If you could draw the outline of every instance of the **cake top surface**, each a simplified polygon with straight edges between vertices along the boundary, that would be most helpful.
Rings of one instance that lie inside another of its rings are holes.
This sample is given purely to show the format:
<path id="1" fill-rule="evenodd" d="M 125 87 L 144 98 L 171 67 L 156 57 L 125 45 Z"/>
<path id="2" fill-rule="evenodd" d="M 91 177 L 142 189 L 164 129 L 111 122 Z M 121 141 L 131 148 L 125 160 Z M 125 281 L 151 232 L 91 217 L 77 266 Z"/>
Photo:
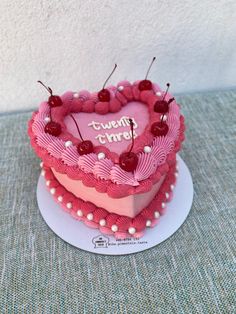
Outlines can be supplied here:
<path id="1" fill-rule="evenodd" d="M 131 117 L 134 123 L 134 137 L 140 136 L 144 132 L 145 128 L 149 121 L 149 112 L 147 107 L 141 101 L 131 101 L 128 106 L 123 106 L 118 112 L 110 113 L 103 115 L 93 112 L 89 114 L 82 112 L 72 114 L 80 127 L 81 131 L 86 139 L 91 140 L 94 146 L 104 145 L 111 151 L 120 154 L 127 149 L 131 142 L 132 137 L 130 127 L 129 118 Z M 64 120 L 67 130 L 76 138 L 80 139 L 76 126 L 71 116 L 67 115 Z"/>
<path id="2" fill-rule="evenodd" d="M 152 83 L 150 90 L 140 90 L 140 81 L 134 82 L 123 81 L 114 86 L 106 87 L 109 92 L 109 99 L 101 101 L 99 93 L 91 93 L 87 91 L 82 91 L 78 93 L 67 92 L 60 97 L 62 103 L 58 106 L 49 106 L 49 101 L 41 103 L 38 111 L 34 113 L 29 125 L 29 133 L 32 145 L 39 157 L 58 172 L 65 173 L 72 178 L 82 180 L 84 184 L 100 189 L 102 184 L 108 187 L 110 195 L 134 194 L 134 189 L 142 191 L 149 190 L 152 185 L 167 169 L 168 165 L 167 161 L 177 152 L 183 139 L 184 125 L 179 106 L 169 93 L 162 91 L 157 84 Z M 127 171 L 122 168 L 120 162 L 120 156 L 124 153 L 130 153 L 130 148 L 137 158 L 137 165 L 133 171 Z M 84 140 L 92 143 L 92 149 L 83 154 L 78 148 Z M 154 110 L 156 103 L 161 104 L 164 98 L 168 105 L 167 111 L 158 112 Z M 47 127 L 51 122 L 58 124 L 61 132 L 48 132 Z M 157 135 L 153 127 L 158 123 L 166 127 L 165 132 Z M 133 132 L 132 132 L 129 118 L 133 123 Z"/>

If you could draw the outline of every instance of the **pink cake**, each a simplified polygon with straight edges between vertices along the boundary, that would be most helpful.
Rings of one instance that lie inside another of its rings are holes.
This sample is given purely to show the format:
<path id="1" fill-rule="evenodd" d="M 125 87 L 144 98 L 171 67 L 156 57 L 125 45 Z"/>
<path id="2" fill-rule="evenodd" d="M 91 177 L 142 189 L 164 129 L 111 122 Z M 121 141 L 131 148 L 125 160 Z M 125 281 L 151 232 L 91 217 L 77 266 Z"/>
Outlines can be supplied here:
<path id="1" fill-rule="evenodd" d="M 91 93 L 87 91 L 82 91 L 78 93 L 67 92 L 60 97 L 53 95 L 51 89 L 47 88 L 51 94 L 48 101 L 41 103 L 38 111 L 34 112 L 29 124 L 28 130 L 32 145 L 36 153 L 42 161 L 42 174 L 45 178 L 45 183 L 57 203 L 76 219 L 93 228 L 99 228 L 102 233 L 112 235 L 118 238 L 132 237 L 141 237 L 146 228 L 153 227 L 165 212 L 167 202 L 171 200 L 178 173 L 176 163 L 176 153 L 181 149 L 181 144 L 184 139 L 184 119 L 180 112 L 179 106 L 167 91 L 162 91 L 159 86 L 146 79 L 132 84 L 127 81 L 123 81 L 114 86 L 103 88 L 99 93 Z"/>

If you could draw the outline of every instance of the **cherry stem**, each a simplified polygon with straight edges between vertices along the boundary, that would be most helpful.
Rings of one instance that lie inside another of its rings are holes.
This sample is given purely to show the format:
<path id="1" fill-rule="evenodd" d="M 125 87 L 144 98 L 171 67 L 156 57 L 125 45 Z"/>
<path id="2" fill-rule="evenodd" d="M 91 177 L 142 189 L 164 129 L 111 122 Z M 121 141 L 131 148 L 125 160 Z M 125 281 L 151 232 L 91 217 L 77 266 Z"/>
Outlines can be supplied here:
<path id="1" fill-rule="evenodd" d="M 114 72 L 117 67 L 117 65 L 116 63 L 112 71 L 106 80 L 103 85 L 103 89 L 104 89 L 106 84 Z"/>
<path id="2" fill-rule="evenodd" d="M 165 100 L 165 98 L 169 89 L 170 85 L 170 83 L 168 83 L 166 84 L 167 88 L 163 97 L 162 100 Z"/>
<path id="3" fill-rule="evenodd" d="M 133 135 L 134 123 L 133 121 L 130 117 L 129 121 L 131 130 L 132 142 L 131 149 L 130 147 L 129 154 L 130 154 L 133 148 L 134 144 L 134 133 Z"/>
<path id="4" fill-rule="evenodd" d="M 74 122 L 76 126 L 78 132 L 82 141 L 84 141 L 83 137 L 82 136 L 78 125 L 75 119 L 71 113 L 70 115 Z"/>
<path id="5" fill-rule="evenodd" d="M 165 114 L 164 113 L 161 117 L 161 123 L 163 123 Z M 173 99 L 175 98 L 171 98 L 170 100 L 169 98 L 168 105 L 175 100 Z"/>
<path id="6" fill-rule="evenodd" d="M 168 105 L 175 100 L 173 99 L 175 98 L 171 98 L 170 100 L 169 98 Z"/>
<path id="7" fill-rule="evenodd" d="M 37 82 L 40 83 L 44 88 L 45 86 L 45 88 L 51 95 L 52 97 L 52 89 L 51 88 L 46 86 L 45 84 L 38 80 Z"/>
<path id="8" fill-rule="evenodd" d="M 149 73 L 153 63 L 154 63 L 154 62 L 156 58 L 157 57 L 153 57 L 151 64 L 150 64 L 145 77 L 145 81 L 147 78 Z"/>
<path id="9" fill-rule="evenodd" d="M 166 114 L 162 114 L 161 119 L 161 124 L 163 124 L 164 119 L 165 115 Z"/>

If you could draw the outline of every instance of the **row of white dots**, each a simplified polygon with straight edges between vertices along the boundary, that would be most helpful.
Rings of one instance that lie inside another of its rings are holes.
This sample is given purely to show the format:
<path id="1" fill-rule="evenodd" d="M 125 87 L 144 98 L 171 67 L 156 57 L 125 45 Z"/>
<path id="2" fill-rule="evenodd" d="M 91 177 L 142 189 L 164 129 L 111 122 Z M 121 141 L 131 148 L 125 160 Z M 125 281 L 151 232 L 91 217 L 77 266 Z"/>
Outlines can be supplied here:
<path id="1" fill-rule="evenodd" d="M 54 195 L 56 191 L 55 188 L 51 188 L 50 191 L 51 194 Z M 166 199 L 168 200 L 170 196 L 168 192 L 166 192 L 165 195 Z M 49 180 L 46 181 L 46 186 L 50 186 L 51 181 Z M 171 191 L 173 191 L 175 187 L 172 183 L 170 186 Z M 59 202 L 62 202 L 62 198 L 63 200 L 62 196 L 59 196 L 58 199 Z M 42 170 L 41 173 L 42 176 L 45 176 L 45 170 Z M 166 207 L 165 206 L 165 203 L 162 203 L 162 208 Z M 175 172 L 175 176 L 177 177 L 178 176 L 178 172 Z"/>
<path id="2" fill-rule="evenodd" d="M 55 188 L 51 188 L 50 191 L 51 194 L 54 195 L 56 191 L 56 189 Z M 168 192 L 166 192 L 165 195 L 166 199 L 168 200 L 170 196 Z M 46 186 L 50 186 L 51 181 L 49 180 L 46 181 Z M 170 186 L 171 191 L 173 191 L 175 186 L 172 183 Z M 58 199 L 59 202 L 62 202 L 63 198 L 62 196 L 59 196 Z M 72 208 L 72 204 L 71 203 L 67 203 L 67 207 L 70 208 Z M 166 205 L 163 201 L 161 207 L 164 208 L 165 208 Z M 42 170 L 41 174 L 44 176 L 45 174 L 45 170 Z M 93 217 L 91 218 L 87 218 L 90 220 L 94 219 L 93 218 Z M 177 172 L 176 174 L 178 174 Z"/>
<path id="3" fill-rule="evenodd" d="M 87 219 L 91 221 L 92 219 L 93 221 L 93 215 L 94 214 L 90 213 L 87 215 Z M 72 203 L 70 202 L 69 201 L 66 205 L 67 208 L 70 209 L 72 208 Z M 158 211 L 155 211 L 154 214 L 155 218 L 159 218 L 160 215 Z M 51 188 L 50 191 L 51 194 L 54 195 L 56 191 L 56 188 Z M 81 210 L 78 210 L 77 213 L 79 217 L 83 216 L 83 214 Z M 58 196 L 57 200 L 60 202 L 64 201 L 62 196 Z M 161 205 L 163 209 L 166 207 L 166 203 L 164 202 L 163 201 Z M 50 186 L 51 181 L 49 180 L 46 181 L 46 186 Z M 166 199 L 169 199 L 169 193 L 167 192 L 165 193 Z M 174 189 L 174 185 L 170 185 L 172 191 Z M 101 223 L 104 225 L 105 220 L 103 219 Z"/>
<path id="4" fill-rule="evenodd" d="M 94 213 L 88 213 L 87 216 L 86 216 L 89 221 L 92 221 L 94 217 L 93 214 Z M 130 234 L 134 234 L 136 231 L 137 230 L 133 227 L 131 227 L 127 230 Z M 118 230 L 118 226 L 114 224 L 114 225 L 111 226 L 111 230 L 114 232 L 117 232 Z M 100 226 L 106 226 L 106 221 L 105 219 L 101 219 L 99 222 Z M 73 206 L 71 202 L 69 202 L 65 205 L 68 209 L 72 209 Z M 160 217 L 160 213 L 157 211 L 155 211 L 154 214 L 155 219 L 157 219 Z M 83 217 L 83 213 L 80 209 L 76 212 L 79 217 Z M 51 187 L 50 192 L 53 196 L 54 195 L 56 191 L 56 189 Z M 149 227 L 151 226 L 151 220 L 147 220 L 146 222 L 146 226 Z M 58 201 L 61 202 L 63 201 L 63 197 L 62 196 L 58 196 Z M 166 205 L 163 201 L 162 206 L 163 209 Z M 49 186 L 50 182 L 50 181 L 47 181 Z"/>
<path id="5" fill-rule="evenodd" d="M 130 227 L 128 230 L 129 233 L 133 235 L 134 233 L 135 235 L 136 230 L 134 227 Z M 94 217 L 92 213 L 88 213 L 87 216 L 86 216 L 89 221 L 92 221 Z M 114 232 L 117 232 L 118 230 L 118 226 L 114 224 L 114 225 L 111 226 L 111 230 Z M 101 219 L 99 222 L 100 226 L 106 226 L 106 221 L 105 219 Z M 82 210 L 78 209 L 80 210 L 77 210 L 77 215 L 80 217 L 84 216 Z M 65 205 L 68 209 L 72 209 L 73 206 L 71 202 L 69 202 Z M 157 211 L 155 211 L 154 214 L 155 219 L 157 219 L 160 217 L 160 213 Z M 146 223 L 146 227 L 150 227 L 152 222 L 151 220 L 147 220 Z M 50 191 L 51 194 L 54 195 L 56 191 L 56 188 L 51 188 Z M 62 196 L 58 196 L 57 200 L 60 202 L 64 201 Z M 161 207 L 164 209 L 166 207 L 166 203 L 164 202 L 162 202 Z M 46 184 L 48 186 L 50 186 L 51 181 L 47 179 Z M 167 191 L 165 194 L 166 199 L 169 199 L 169 194 Z M 174 187 L 174 186 L 172 183 L 170 186 L 171 191 L 173 191 Z M 41 170 L 43 171 L 41 172 L 44 177 L 45 174 L 45 170 Z M 177 177 L 178 176 L 178 172 L 175 172 L 175 176 Z M 40 166 L 43 167 L 43 163 L 41 161 Z"/>
<path id="6" fill-rule="evenodd" d="M 100 154 L 99 152 L 97 156 L 98 160 L 100 160 L 106 158 L 106 156 L 104 152 L 100 152 Z M 143 149 L 144 152 L 147 153 L 151 153 L 152 148 L 149 146 L 145 146 Z M 73 145 L 72 141 L 66 141 L 64 145 L 65 145 L 66 149 L 67 148 L 72 145 Z M 43 166 L 43 162 L 41 162 L 40 165 L 41 169 Z"/>

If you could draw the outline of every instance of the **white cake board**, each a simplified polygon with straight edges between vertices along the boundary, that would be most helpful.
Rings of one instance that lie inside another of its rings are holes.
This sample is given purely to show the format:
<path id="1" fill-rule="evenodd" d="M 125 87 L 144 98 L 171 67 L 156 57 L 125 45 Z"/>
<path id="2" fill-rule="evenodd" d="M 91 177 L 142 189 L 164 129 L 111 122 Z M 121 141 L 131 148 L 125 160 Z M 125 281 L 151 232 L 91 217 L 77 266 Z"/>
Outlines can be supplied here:
<path id="1" fill-rule="evenodd" d="M 122 255 L 139 252 L 153 247 L 167 239 L 177 231 L 184 222 L 190 211 L 193 199 L 193 185 L 190 172 L 183 160 L 178 155 L 179 174 L 174 192 L 174 197 L 172 201 L 168 203 L 166 212 L 160 219 L 159 223 L 153 228 L 147 228 L 143 237 L 139 239 L 131 239 L 119 240 L 112 236 L 104 235 L 97 229 L 93 229 L 88 227 L 81 222 L 76 220 L 66 212 L 54 201 L 52 196 L 46 188 L 45 180 L 41 175 L 39 178 L 37 188 L 37 198 L 40 211 L 47 225 L 63 240 L 76 247 L 93 253 L 107 255 Z"/>

